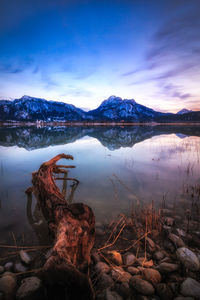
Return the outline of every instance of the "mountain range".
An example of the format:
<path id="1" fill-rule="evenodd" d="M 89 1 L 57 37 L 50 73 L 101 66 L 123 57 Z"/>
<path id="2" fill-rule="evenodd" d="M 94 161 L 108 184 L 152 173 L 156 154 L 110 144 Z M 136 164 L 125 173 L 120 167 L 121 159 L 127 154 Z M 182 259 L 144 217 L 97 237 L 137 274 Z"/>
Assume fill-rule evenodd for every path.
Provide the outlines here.
<path id="1" fill-rule="evenodd" d="M 176 114 L 159 112 L 145 106 L 138 104 L 134 99 L 126 99 L 122 100 L 122 98 L 114 96 L 109 97 L 107 100 L 103 101 L 98 108 L 87 112 L 70 104 L 54 101 L 46 101 L 48 100 L 27 96 L 23 96 L 22 98 L 11 101 L 7 100 L 0 100 L 0 121 L 9 121 L 34 122 L 38 120 L 46 122 L 69 122 L 82 121 L 93 122 L 97 121 L 104 122 L 174 122 L 196 122 L 200 121 L 200 111 L 188 111 L 184 109 Z"/>

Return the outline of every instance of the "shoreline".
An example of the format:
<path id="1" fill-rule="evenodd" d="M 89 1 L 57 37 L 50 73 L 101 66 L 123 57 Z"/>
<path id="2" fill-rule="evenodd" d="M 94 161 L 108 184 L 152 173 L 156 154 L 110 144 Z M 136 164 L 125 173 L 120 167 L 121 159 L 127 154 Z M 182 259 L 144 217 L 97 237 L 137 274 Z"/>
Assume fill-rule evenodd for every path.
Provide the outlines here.
<path id="1" fill-rule="evenodd" d="M 54 127 L 63 126 L 69 127 L 82 126 L 88 127 L 99 126 L 119 126 L 121 127 L 128 126 L 175 126 L 173 125 L 180 126 L 200 126 L 200 122 L 168 122 L 164 123 L 152 122 L 105 122 L 45 122 L 41 123 L 33 122 L 0 122 L 0 127 L 5 127 L 20 126 L 18 127 L 26 126 L 30 126 L 43 127 L 50 126 Z"/>

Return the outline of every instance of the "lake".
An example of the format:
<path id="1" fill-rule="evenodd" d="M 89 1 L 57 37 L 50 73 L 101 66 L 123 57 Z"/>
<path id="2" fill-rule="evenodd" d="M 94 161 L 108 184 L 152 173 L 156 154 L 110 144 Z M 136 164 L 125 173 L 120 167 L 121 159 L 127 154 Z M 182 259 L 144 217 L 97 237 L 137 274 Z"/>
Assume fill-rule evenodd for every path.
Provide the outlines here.
<path id="1" fill-rule="evenodd" d="M 158 126 L 141 126 L 113 127 L 109 126 L 79 127 L 0 127 L 0 243 L 35 244 L 44 244 L 48 238 L 48 234 L 44 237 L 45 233 L 40 229 L 39 212 L 34 210 L 35 204 L 34 198 L 32 204 L 27 202 L 25 191 L 31 184 L 31 173 L 37 170 L 42 163 L 61 153 L 70 154 L 74 156 L 73 164 L 77 167 L 70 170 L 70 176 L 77 178 L 80 182 L 75 192 L 73 202 L 84 202 L 92 208 L 95 214 L 97 222 L 108 223 L 119 213 L 129 214 L 134 206 L 152 203 L 158 208 L 163 207 L 174 209 L 175 214 L 185 217 L 186 208 L 194 207 L 194 217 L 198 218 L 199 196 L 195 189 L 200 183 L 200 126 L 160 125 Z M 30 216 L 30 204 L 32 208 L 33 216 Z M 57 183 L 62 189 L 62 181 Z"/>

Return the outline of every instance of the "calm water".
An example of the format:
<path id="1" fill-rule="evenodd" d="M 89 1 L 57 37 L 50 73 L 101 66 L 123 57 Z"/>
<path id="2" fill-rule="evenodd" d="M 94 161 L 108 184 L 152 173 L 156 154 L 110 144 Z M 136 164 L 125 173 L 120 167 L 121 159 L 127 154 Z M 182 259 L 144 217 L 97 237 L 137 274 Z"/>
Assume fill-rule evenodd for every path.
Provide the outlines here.
<path id="1" fill-rule="evenodd" d="M 195 185 L 200 184 L 200 127 L 196 126 L 191 127 L 171 126 L 130 126 L 128 127 L 48 127 L 38 128 L 34 127 L 0 128 L 0 243 L 13 243 L 14 237 L 20 245 L 25 240 L 26 244 L 44 242 L 40 228 L 40 222 L 34 227 L 30 215 L 30 202 L 27 211 L 27 199 L 24 192 L 31 184 L 31 173 L 39 168 L 42 162 L 46 161 L 58 154 L 64 153 L 73 155 L 76 169 L 70 170 L 70 175 L 79 179 L 80 183 L 74 195 L 74 202 L 83 202 L 91 206 L 96 216 L 97 221 L 108 222 L 119 212 L 129 213 L 133 205 L 137 203 L 149 203 L 153 200 L 156 206 L 160 207 L 165 199 L 165 205 L 169 207 L 173 206 L 177 211 L 187 203 L 190 203 L 190 196 L 183 192 L 187 185 Z M 32 210 L 34 213 L 35 201 L 32 202 Z M 38 222 L 36 210 L 33 217 Z"/>

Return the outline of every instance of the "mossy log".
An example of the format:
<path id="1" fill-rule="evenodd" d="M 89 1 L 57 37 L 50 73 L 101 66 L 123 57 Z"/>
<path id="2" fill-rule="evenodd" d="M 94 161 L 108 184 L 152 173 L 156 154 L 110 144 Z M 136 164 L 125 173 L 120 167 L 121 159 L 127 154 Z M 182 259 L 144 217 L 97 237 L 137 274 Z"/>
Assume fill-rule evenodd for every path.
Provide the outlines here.
<path id="1" fill-rule="evenodd" d="M 68 168 L 72 168 L 75 166 L 56 165 L 57 161 L 61 159 L 74 159 L 71 155 L 60 154 L 41 165 L 38 171 L 32 174 L 33 193 L 34 193 L 45 218 L 47 220 L 50 232 L 54 238 L 54 243 L 52 252 L 45 264 L 42 271 L 42 276 L 48 288 L 48 299 L 85 299 L 89 300 L 94 298 L 93 291 L 88 271 L 90 262 L 90 253 L 94 244 L 95 234 L 95 217 L 90 207 L 82 203 L 77 203 L 71 204 L 67 203 L 64 197 L 64 193 L 60 191 L 55 182 L 54 175 L 59 173 L 68 174 Z M 78 180 L 65 176 L 63 180 L 71 180 L 78 184 Z M 72 184 L 72 194 L 74 191 Z"/>

